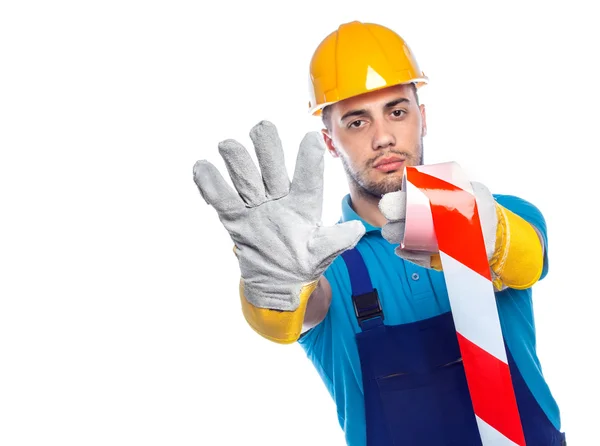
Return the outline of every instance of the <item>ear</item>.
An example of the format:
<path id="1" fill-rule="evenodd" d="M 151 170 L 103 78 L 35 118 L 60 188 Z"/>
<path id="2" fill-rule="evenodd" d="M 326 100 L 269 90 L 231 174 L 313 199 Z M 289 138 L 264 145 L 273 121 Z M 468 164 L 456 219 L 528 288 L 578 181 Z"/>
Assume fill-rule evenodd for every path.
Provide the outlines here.
<path id="1" fill-rule="evenodd" d="M 422 119 L 422 136 L 426 136 L 427 132 L 427 128 L 426 115 L 425 106 L 426 105 L 422 104 L 419 106 L 420 110 Z"/>
<path id="2" fill-rule="evenodd" d="M 322 129 L 321 132 L 323 136 L 328 151 L 332 157 L 336 158 L 339 156 L 337 150 L 334 145 L 333 141 L 330 135 L 329 134 L 327 129 Z"/>

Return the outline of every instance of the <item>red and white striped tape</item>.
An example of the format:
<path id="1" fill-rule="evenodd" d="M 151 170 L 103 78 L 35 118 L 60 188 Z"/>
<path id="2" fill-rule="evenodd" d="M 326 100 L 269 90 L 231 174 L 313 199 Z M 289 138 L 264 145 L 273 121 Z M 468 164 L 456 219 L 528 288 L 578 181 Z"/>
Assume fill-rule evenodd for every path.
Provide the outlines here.
<path id="1" fill-rule="evenodd" d="M 457 163 L 450 162 L 423 166 L 407 167 L 404 179 L 407 201 L 406 224 L 402 248 L 431 252 L 439 251 L 468 385 L 483 446 L 525 446 L 525 441 L 513 387 L 497 310 L 494 291 L 475 197 L 469 181 Z"/>

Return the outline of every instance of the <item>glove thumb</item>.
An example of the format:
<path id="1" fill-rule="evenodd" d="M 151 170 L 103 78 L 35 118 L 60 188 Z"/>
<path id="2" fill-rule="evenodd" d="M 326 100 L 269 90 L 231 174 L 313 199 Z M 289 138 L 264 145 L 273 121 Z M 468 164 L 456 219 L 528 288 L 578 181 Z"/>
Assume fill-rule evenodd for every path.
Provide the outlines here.
<path id="1" fill-rule="evenodd" d="M 406 192 L 402 191 L 394 191 L 396 192 L 391 192 L 384 195 L 379 202 L 378 206 L 385 218 L 391 222 L 394 222 L 404 220 L 406 215 Z"/>
<path id="2" fill-rule="evenodd" d="M 345 251 L 354 247 L 366 232 L 364 225 L 359 220 L 354 220 L 330 226 L 322 226 L 317 229 L 314 234 L 308 245 L 308 250 L 321 254 L 320 269 L 324 269 L 340 254 Z"/>

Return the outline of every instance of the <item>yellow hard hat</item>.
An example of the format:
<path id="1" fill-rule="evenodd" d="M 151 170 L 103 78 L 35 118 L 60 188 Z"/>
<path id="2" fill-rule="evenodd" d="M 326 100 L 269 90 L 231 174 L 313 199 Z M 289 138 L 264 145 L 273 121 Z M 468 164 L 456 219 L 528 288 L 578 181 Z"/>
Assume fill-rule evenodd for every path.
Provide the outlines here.
<path id="1" fill-rule="evenodd" d="M 310 63 L 309 96 L 309 112 L 315 116 L 319 116 L 324 107 L 336 102 L 371 91 L 399 84 L 414 83 L 419 88 L 429 80 L 420 69 L 412 52 L 403 38 L 393 31 L 381 25 L 354 21 L 342 25 L 323 40 L 314 52 Z"/>

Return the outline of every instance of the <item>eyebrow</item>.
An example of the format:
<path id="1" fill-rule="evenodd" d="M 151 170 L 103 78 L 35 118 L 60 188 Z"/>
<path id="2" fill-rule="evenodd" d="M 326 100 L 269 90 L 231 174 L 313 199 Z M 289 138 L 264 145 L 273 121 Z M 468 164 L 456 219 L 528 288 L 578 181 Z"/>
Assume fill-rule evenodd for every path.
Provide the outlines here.
<path id="1" fill-rule="evenodd" d="M 364 109 L 355 109 L 357 110 L 352 110 L 346 113 L 342 116 L 340 120 L 342 122 L 348 118 L 356 116 L 361 116 L 367 114 L 367 111 Z M 386 103 L 385 108 L 391 108 L 396 106 L 402 103 L 410 103 L 410 99 L 402 97 Z"/>

